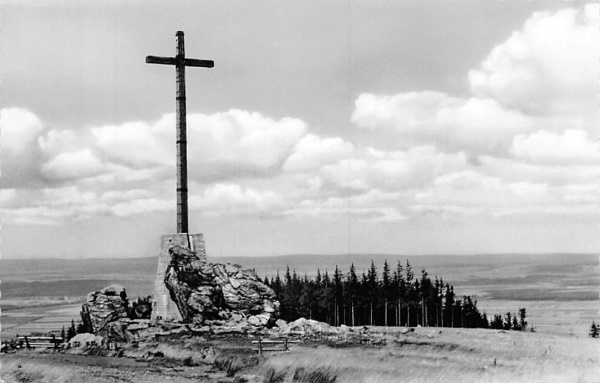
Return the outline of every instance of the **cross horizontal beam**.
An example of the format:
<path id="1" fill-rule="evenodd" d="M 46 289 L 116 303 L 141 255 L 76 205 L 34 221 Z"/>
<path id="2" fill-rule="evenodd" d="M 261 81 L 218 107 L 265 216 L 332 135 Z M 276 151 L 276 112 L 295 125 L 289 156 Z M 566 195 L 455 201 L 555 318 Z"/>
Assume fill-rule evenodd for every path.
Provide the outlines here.
<path id="1" fill-rule="evenodd" d="M 203 60 L 184 58 L 182 60 L 175 57 L 168 57 L 150 56 L 146 56 L 146 63 L 153 64 L 173 65 L 177 65 L 181 62 L 184 66 L 195 67 L 199 67 L 214 68 L 214 60 Z"/>

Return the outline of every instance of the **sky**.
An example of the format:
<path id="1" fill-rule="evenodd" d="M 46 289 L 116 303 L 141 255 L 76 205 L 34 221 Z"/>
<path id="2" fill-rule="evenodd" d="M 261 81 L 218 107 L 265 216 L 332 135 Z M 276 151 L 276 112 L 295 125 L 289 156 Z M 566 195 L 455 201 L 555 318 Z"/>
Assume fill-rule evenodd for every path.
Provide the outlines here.
<path id="1" fill-rule="evenodd" d="M 190 233 L 204 233 L 208 256 L 265 256 L 291 254 L 390 254 L 394 255 L 577 252 L 598 252 L 599 175 L 598 122 L 600 39 L 600 4 L 586 2 L 494 0 L 420 1 L 313 0 L 307 1 L 62 1 L 42 2 L 6 0 L 2 3 L 0 57 L 2 89 L 0 109 L 2 258 L 68 258 L 157 256 L 161 235 L 175 232 L 175 68 L 144 63 L 147 55 L 174 56 L 176 31 L 185 31 L 187 57 L 215 60 L 215 68 L 187 68 L 187 90 Z"/>

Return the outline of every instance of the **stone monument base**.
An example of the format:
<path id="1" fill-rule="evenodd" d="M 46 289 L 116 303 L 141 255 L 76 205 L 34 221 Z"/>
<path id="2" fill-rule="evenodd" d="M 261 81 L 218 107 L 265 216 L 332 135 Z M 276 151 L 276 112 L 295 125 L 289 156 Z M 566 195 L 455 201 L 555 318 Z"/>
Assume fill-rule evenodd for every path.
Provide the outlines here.
<path id="1" fill-rule="evenodd" d="M 161 238 L 161 248 L 159 256 L 157 276 L 156 278 L 151 319 L 154 320 L 160 319 L 181 321 L 182 319 L 176 304 L 172 300 L 165 284 L 165 274 L 171 259 L 169 252 L 169 248 L 176 245 L 188 248 L 193 251 L 202 259 L 206 262 L 206 255 L 203 234 L 198 234 L 176 233 L 178 234 L 163 235 Z"/>

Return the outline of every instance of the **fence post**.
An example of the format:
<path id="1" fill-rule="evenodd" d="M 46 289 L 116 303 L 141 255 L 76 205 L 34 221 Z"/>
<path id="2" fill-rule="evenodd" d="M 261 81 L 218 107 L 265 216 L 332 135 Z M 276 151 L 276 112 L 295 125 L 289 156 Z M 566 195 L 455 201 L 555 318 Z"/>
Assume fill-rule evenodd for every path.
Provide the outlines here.
<path id="1" fill-rule="evenodd" d="M 25 336 L 24 340 L 25 338 L 25 340 L 26 347 L 29 351 L 30 347 L 29 341 L 27 336 Z"/>
<path id="2" fill-rule="evenodd" d="M 288 351 L 288 339 L 286 336 L 284 346 L 284 351 Z"/>
<path id="3" fill-rule="evenodd" d="M 258 340 L 258 354 L 262 354 L 262 346 L 261 337 L 259 337 Z"/>

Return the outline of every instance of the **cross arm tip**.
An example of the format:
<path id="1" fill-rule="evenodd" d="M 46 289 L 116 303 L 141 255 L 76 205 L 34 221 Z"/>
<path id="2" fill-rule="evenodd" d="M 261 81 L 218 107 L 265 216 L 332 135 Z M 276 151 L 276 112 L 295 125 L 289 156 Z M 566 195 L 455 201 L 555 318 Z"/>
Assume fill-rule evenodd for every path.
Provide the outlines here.
<path id="1" fill-rule="evenodd" d="M 164 57 L 150 56 L 146 56 L 146 60 L 145 58 L 146 63 L 153 64 L 157 64 L 174 65 L 178 62 L 177 61 L 176 59 L 172 57 Z"/>

